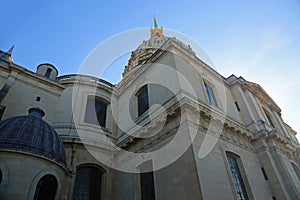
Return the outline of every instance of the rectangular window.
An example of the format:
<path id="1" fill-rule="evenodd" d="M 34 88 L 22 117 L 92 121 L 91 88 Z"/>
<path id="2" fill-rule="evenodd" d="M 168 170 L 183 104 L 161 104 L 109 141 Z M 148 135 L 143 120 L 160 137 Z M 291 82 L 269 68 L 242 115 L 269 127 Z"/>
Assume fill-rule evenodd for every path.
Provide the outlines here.
<path id="1" fill-rule="evenodd" d="M 264 168 L 262 166 L 261 170 L 266 181 L 267 179 L 268 181 L 268 178 Z"/>
<path id="2" fill-rule="evenodd" d="M 85 113 L 85 117 L 84 121 L 88 123 L 99 125 L 103 127 L 105 127 L 106 119 L 107 106 L 106 103 L 105 103 L 99 99 L 92 96 L 89 96 L 87 100 L 86 111 Z"/>
<path id="3" fill-rule="evenodd" d="M 0 105 L 0 121 L 2 118 L 5 110 L 5 106 Z"/>
<path id="4" fill-rule="evenodd" d="M 46 72 L 44 76 L 48 78 L 50 77 L 51 73 L 52 70 L 49 68 L 46 70 Z"/>
<path id="5" fill-rule="evenodd" d="M 270 116 L 266 111 L 264 111 L 267 118 L 269 124 L 274 128 L 275 128 L 274 124 L 271 117 Z"/>
<path id="6" fill-rule="evenodd" d="M 238 112 L 240 112 L 240 108 L 237 101 L 235 101 L 236 109 L 237 107 Z"/>
<path id="7" fill-rule="evenodd" d="M 213 89 L 208 85 L 204 82 L 206 92 L 209 100 L 210 104 L 216 107 L 217 107 L 217 103 L 213 92 Z"/>
<path id="8" fill-rule="evenodd" d="M 141 200 L 155 200 L 155 184 L 154 179 L 153 164 L 151 160 L 149 160 L 139 165 L 137 168 L 140 172 L 139 176 L 140 180 L 140 184 Z"/>
<path id="9" fill-rule="evenodd" d="M 142 87 L 138 92 L 136 96 L 137 96 L 138 108 L 138 116 L 140 116 L 144 113 L 149 109 L 149 103 L 148 94 L 148 90 L 147 85 L 143 87 Z"/>
<path id="10" fill-rule="evenodd" d="M 230 170 L 233 183 L 235 190 L 237 194 L 238 199 L 241 200 L 247 200 L 248 198 L 248 196 L 246 190 L 241 174 L 238 164 L 238 162 L 236 158 L 232 156 L 227 154 L 227 158 Z"/>
<path id="11" fill-rule="evenodd" d="M 155 193 L 154 182 L 154 178 L 153 171 L 149 172 L 143 173 L 140 174 L 140 178 L 141 196 L 141 200 L 155 200 Z"/>

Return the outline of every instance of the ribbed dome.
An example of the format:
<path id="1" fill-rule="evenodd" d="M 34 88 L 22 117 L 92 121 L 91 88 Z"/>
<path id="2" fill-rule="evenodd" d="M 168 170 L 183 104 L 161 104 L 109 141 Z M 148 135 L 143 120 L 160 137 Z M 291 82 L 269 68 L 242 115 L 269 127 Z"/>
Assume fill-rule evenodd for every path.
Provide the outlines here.
<path id="1" fill-rule="evenodd" d="M 127 66 L 126 66 L 122 75 L 124 77 L 131 72 L 136 68 L 140 66 L 146 62 L 154 53 L 156 51 L 170 38 L 168 36 L 167 38 L 164 34 L 163 28 L 158 28 L 156 18 L 154 18 L 154 28 L 150 28 L 150 35 L 151 35 L 150 39 L 146 40 L 143 41 L 132 53 Z"/>
<path id="2" fill-rule="evenodd" d="M 54 129 L 46 122 L 42 118 L 44 112 L 38 108 L 32 108 L 28 110 L 30 114 L 26 116 L 21 116 L 10 118 L 0 122 L 0 149 L 17 149 L 27 151 L 38 155 L 42 155 L 60 162 L 65 164 L 66 157 L 64 147 L 58 135 Z"/>

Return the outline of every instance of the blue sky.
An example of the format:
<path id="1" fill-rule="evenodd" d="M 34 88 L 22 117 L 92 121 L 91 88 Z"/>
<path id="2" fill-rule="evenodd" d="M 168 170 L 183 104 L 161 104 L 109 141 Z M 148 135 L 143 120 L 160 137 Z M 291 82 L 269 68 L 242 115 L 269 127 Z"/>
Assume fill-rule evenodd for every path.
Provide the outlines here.
<path id="1" fill-rule="evenodd" d="M 293 127 L 296 131 L 300 133 L 300 96 L 299 92 L 300 84 L 300 1 L 292 0 L 271 0 L 259 1 L 221 0 L 203 1 L 199 0 L 171 1 L 146 0 L 118 1 L 98 1 L 94 0 L 80 1 L 15 1 L 1 1 L 1 19 L 0 49 L 7 51 L 12 44 L 16 46 L 13 55 L 15 62 L 35 72 L 37 65 L 44 62 L 52 63 L 58 68 L 60 75 L 72 73 L 76 73 L 86 57 L 97 45 L 116 34 L 133 29 L 152 26 L 153 13 L 157 16 L 159 25 L 182 33 L 193 39 L 204 48 L 221 74 L 226 77 L 232 74 L 243 77 L 248 80 L 259 83 L 270 95 L 282 109 L 282 115 L 285 121 Z M 126 63 L 126 54 L 114 63 L 114 67 L 107 77 L 114 82 L 118 80 Z"/>

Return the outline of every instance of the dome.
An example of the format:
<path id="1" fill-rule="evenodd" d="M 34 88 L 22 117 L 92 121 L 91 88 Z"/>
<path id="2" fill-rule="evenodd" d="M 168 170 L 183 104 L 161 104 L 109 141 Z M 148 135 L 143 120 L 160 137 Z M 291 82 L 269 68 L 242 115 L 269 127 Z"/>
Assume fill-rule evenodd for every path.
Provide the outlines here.
<path id="1" fill-rule="evenodd" d="M 161 47 L 169 38 L 164 35 L 164 32 L 162 26 L 160 29 L 157 25 L 156 18 L 154 18 L 154 28 L 150 28 L 150 39 L 146 40 L 143 41 L 132 53 L 127 65 L 124 70 L 123 74 L 123 78 L 124 77 L 132 71 L 139 66 L 143 64 L 153 55 L 155 51 Z"/>
<path id="2" fill-rule="evenodd" d="M 30 108 L 29 111 L 29 115 L 25 116 L 19 116 L 7 119 L 0 122 L 0 149 L 14 149 L 23 150 L 37 155 L 41 155 L 65 164 L 66 157 L 64 148 L 63 144 L 55 130 L 46 122 L 41 118 L 44 116 L 44 112 L 38 108 Z"/>

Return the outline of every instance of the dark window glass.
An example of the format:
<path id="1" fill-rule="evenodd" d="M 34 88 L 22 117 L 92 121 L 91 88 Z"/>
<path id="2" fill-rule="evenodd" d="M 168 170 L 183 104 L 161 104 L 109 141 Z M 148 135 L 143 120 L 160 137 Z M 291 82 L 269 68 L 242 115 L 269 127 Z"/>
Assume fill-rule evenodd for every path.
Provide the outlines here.
<path id="1" fill-rule="evenodd" d="M 0 185 L 2 183 L 3 175 L 1 169 L 0 170 Z"/>
<path id="2" fill-rule="evenodd" d="M 153 172 L 151 171 L 152 172 L 141 173 L 140 176 L 141 195 L 141 200 L 155 200 L 155 194 L 154 181 Z"/>
<path id="3" fill-rule="evenodd" d="M 266 181 L 267 179 L 268 181 L 268 178 L 264 168 L 262 167 L 261 169 L 264 177 Z"/>
<path id="4" fill-rule="evenodd" d="M 73 200 L 100 200 L 101 196 L 101 187 L 102 171 L 96 168 L 92 167 L 81 167 L 83 168 L 78 168 L 76 176 L 74 193 L 73 196 Z"/>
<path id="5" fill-rule="evenodd" d="M 217 103 L 213 92 L 212 88 L 209 86 L 204 82 L 206 92 L 209 100 L 210 104 L 217 107 Z"/>
<path id="6" fill-rule="evenodd" d="M 87 100 L 86 110 L 85 114 L 85 118 L 84 120 L 85 122 L 94 124 L 99 125 L 103 127 L 105 127 L 106 122 L 106 118 L 107 106 L 104 102 L 94 97 L 90 96 L 89 96 Z"/>
<path id="7" fill-rule="evenodd" d="M 0 121 L 2 118 L 6 107 L 1 105 L 0 106 Z"/>
<path id="8" fill-rule="evenodd" d="M 49 68 L 46 70 L 45 77 L 49 78 L 52 70 Z"/>
<path id="9" fill-rule="evenodd" d="M 232 178 L 234 186 L 235 189 L 239 200 L 247 200 L 248 198 L 245 186 L 241 175 L 237 160 L 236 158 L 230 155 L 227 155 L 227 158 L 229 166 L 231 173 Z"/>
<path id="10" fill-rule="evenodd" d="M 148 91 L 147 86 L 145 86 L 141 88 L 137 94 L 138 108 L 138 116 L 140 116 L 148 110 L 149 108 Z"/>
<path id="11" fill-rule="evenodd" d="M 240 108 L 237 101 L 235 101 L 235 104 L 238 111 L 240 112 Z"/>
<path id="12" fill-rule="evenodd" d="M 52 175 L 44 175 L 39 181 L 37 185 L 34 197 L 34 200 L 54 200 L 55 198 L 56 193 L 57 189 L 57 184 L 58 186 L 57 179 Z"/>
<path id="13" fill-rule="evenodd" d="M 270 125 L 274 128 L 275 128 L 274 124 L 270 116 L 266 111 L 265 114 Z"/>

